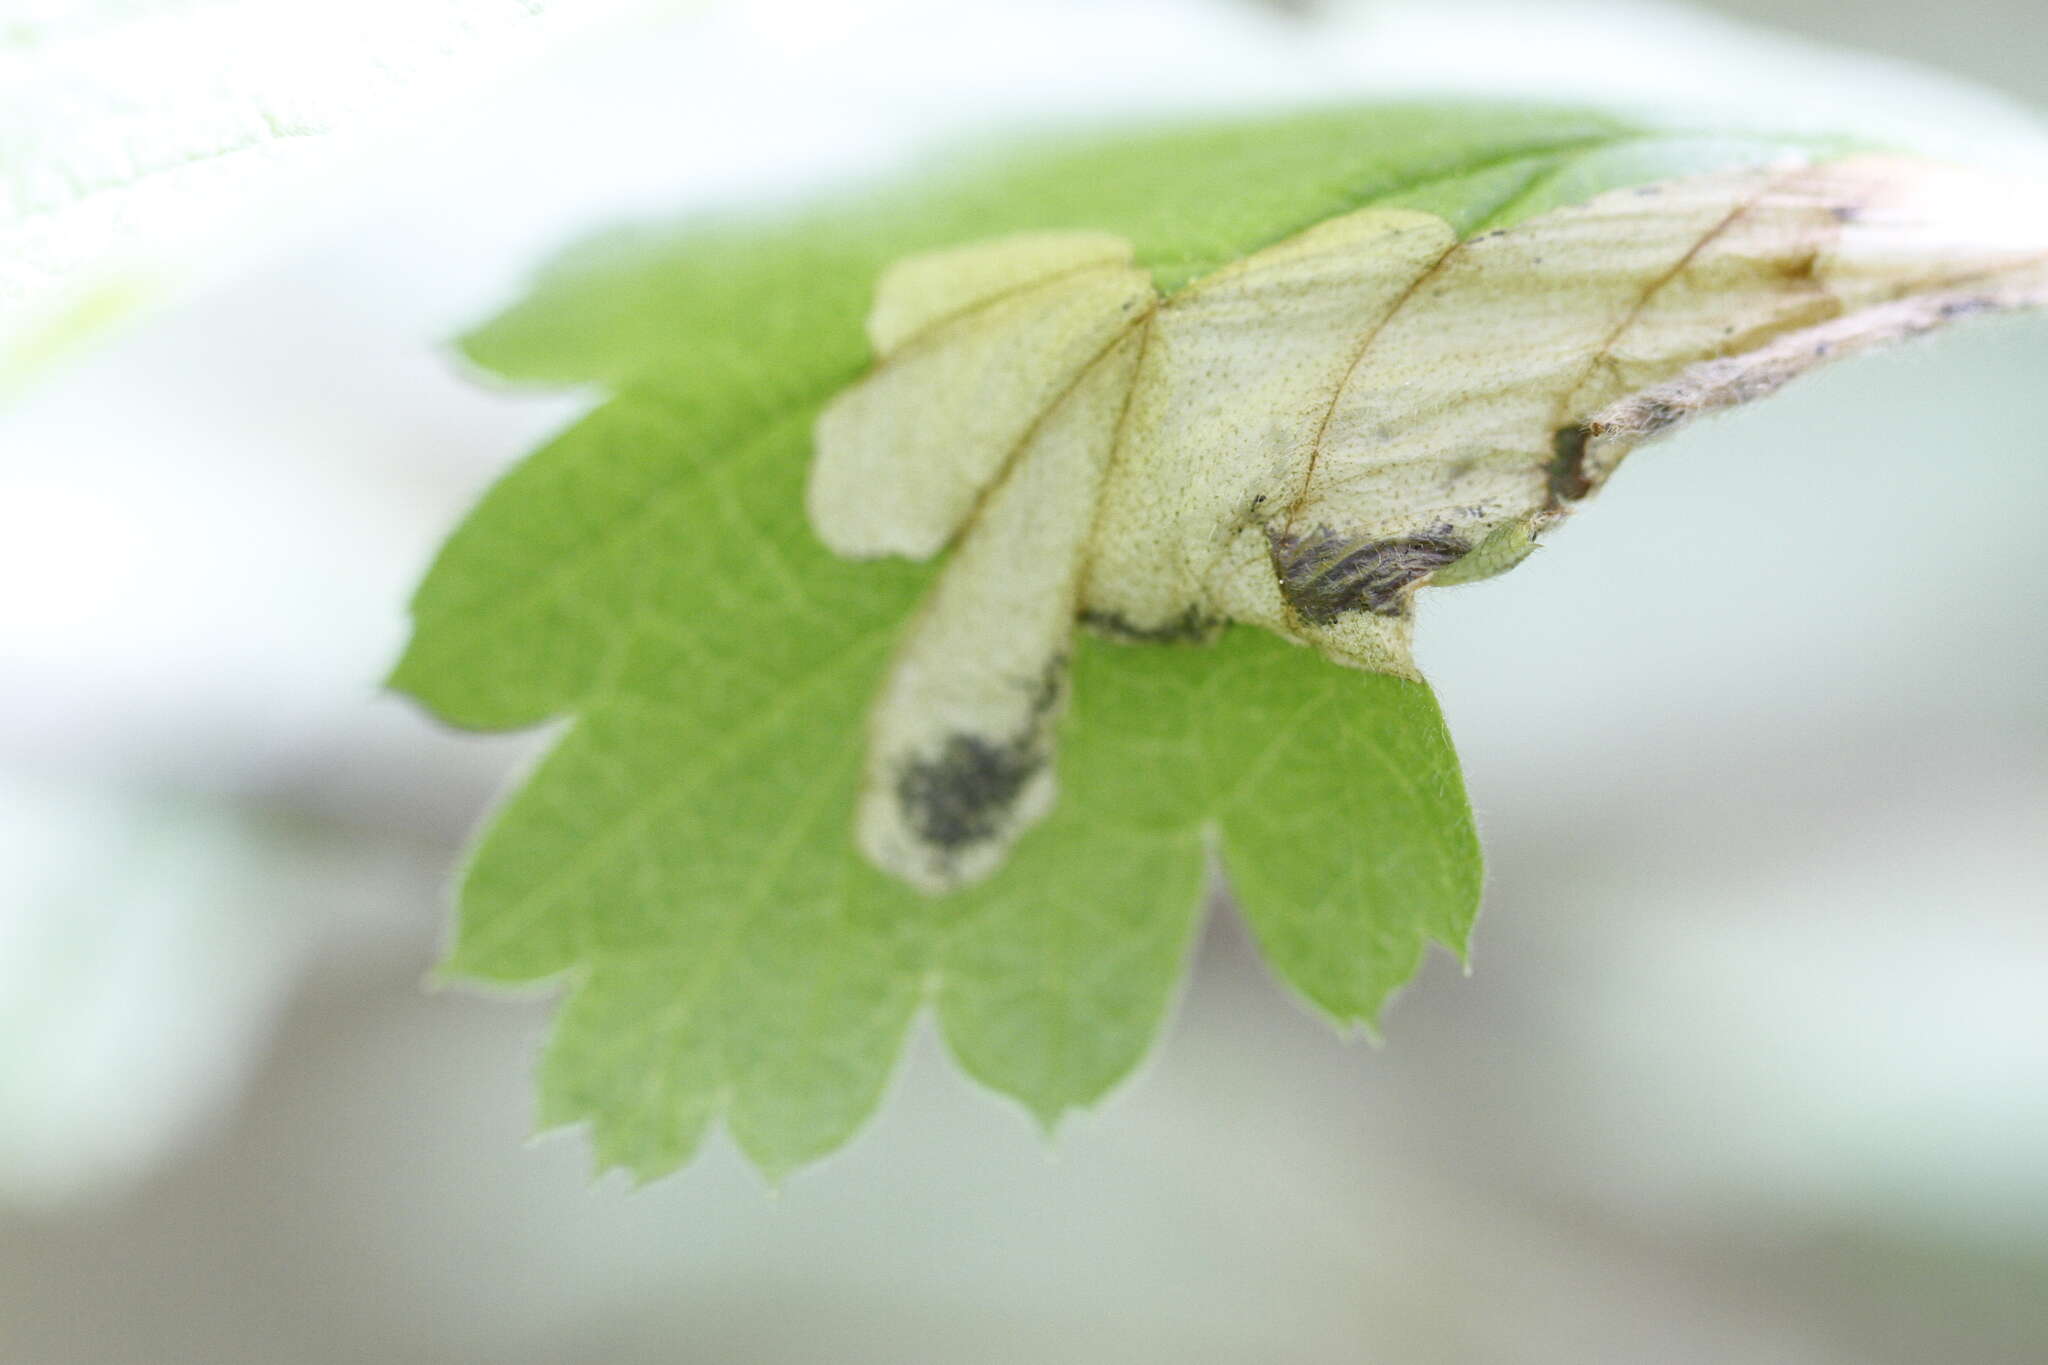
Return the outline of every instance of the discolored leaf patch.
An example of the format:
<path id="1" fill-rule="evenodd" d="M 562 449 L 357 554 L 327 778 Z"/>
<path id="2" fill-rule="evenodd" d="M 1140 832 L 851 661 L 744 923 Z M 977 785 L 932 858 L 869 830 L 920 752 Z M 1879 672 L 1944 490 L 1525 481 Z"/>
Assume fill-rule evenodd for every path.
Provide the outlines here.
<path id="1" fill-rule="evenodd" d="M 1230 620 L 1269 629 L 1350 667 L 1412 678 L 1410 605 L 1415 591 L 1487 546 L 1462 579 L 1503 571 L 1607 479 L 1629 449 L 1696 416 L 1765 395 L 1816 364 L 1978 313 L 2038 305 L 2048 298 L 2048 216 L 2038 192 L 1902 156 L 1815 160 L 1787 152 L 1763 164 L 1620 188 L 1461 240 L 1450 220 L 1413 209 L 1363 208 L 1297 232 L 1162 297 L 1138 296 L 1130 254 L 1099 233 L 1017 235 L 914 259 L 883 275 L 871 317 L 934 314 L 913 370 L 888 352 L 871 375 L 833 401 L 820 421 L 809 508 L 826 544 L 938 546 L 928 507 L 943 502 L 954 553 L 909 629 L 878 705 L 857 829 L 863 850 L 881 870 L 937 892 L 992 874 L 1006 849 L 1050 807 L 1050 734 L 1030 732 L 1030 779 L 978 785 L 976 856 L 963 859 L 928 837 L 899 773 L 934 771 L 935 754 L 1019 752 L 1013 674 L 1058 666 L 1078 620 L 1132 644 L 1177 640 Z"/>

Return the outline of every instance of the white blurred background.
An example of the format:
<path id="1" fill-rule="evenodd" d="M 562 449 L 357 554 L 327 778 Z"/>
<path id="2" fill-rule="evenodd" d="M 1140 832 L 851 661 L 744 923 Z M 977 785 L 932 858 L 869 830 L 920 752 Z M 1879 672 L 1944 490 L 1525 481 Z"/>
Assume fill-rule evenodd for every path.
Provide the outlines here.
<path id="1" fill-rule="evenodd" d="M 2048 12 L 2029 0 L 1743 0 L 1692 13 L 1632 5 L 1407 6 L 1196 0 L 886 2 L 650 7 L 533 44 L 493 82 L 363 138 L 207 231 L 160 242 L 132 215 L 128 255 L 185 254 L 187 282 L 152 311 L 0 409 L 0 1361 L 7 1365 L 750 1361 L 2024 1362 L 2048 1354 L 2048 535 L 2048 320 L 2002 321 L 1838 370 L 1647 452 L 1534 561 L 1500 581 L 1428 597 L 1420 643 L 1463 753 L 1492 868 L 1472 977 L 1435 959 L 1387 1019 L 1385 1048 L 1342 1043 L 1272 987 L 1227 912 L 1213 924 L 1176 1022 L 1141 1076 L 1046 1147 L 1023 1116 L 958 1079 L 924 1037 L 874 1126 L 773 1197 L 725 1146 L 647 1191 L 591 1183 L 578 1137 L 528 1146 L 530 1065 L 548 1007 L 424 992 L 462 840 L 509 772 L 544 739 L 450 736 L 377 687 L 403 636 L 403 601 L 439 537 L 492 475 L 588 400 L 498 393 L 468 382 L 440 342 L 508 298 L 547 251 L 590 227 L 860 174 L 964 129 L 1123 108 L 1220 110 L 1455 83 L 1588 99 L 1677 94 L 1758 117 L 1910 122 L 1932 143 L 2027 146 L 2027 117 L 1904 68 L 1806 55 L 1725 26 L 1730 15 L 1878 56 L 1928 60 L 2019 100 L 2048 106 Z"/>

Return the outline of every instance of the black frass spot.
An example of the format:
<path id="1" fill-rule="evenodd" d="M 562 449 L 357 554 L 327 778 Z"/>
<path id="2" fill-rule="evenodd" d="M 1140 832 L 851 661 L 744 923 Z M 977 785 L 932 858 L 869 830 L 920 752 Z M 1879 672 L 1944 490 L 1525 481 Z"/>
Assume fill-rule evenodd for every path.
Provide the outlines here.
<path id="1" fill-rule="evenodd" d="M 1045 766 L 1045 758 L 1032 747 L 1018 742 L 993 743 L 976 735 L 957 733 L 948 737 L 934 757 L 914 760 L 903 766 L 896 783 L 895 796 L 906 820 L 921 841 L 949 853 L 995 838 L 1004 829 L 1004 818 L 1031 779 Z"/>

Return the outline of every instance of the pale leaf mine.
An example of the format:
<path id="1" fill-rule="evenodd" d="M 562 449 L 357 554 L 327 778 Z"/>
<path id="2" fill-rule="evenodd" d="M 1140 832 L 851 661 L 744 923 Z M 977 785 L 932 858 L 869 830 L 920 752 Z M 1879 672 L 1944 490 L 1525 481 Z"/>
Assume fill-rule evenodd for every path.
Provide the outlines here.
<path id="1" fill-rule="evenodd" d="M 2039 193 L 1913 159 L 1877 156 L 1704 175 L 1618 191 L 1460 242 L 1446 221 L 1418 211 L 1367 209 L 1337 217 L 1159 298 L 1124 241 L 1098 232 L 1032 233 L 910 258 L 882 276 L 868 327 L 878 362 L 820 417 L 807 509 L 822 541 L 844 556 L 952 554 L 906 632 L 873 713 L 856 838 L 878 867 L 937 892 L 986 876 L 1053 800 L 1052 751 L 1076 623 L 1128 642 L 1203 640 L 1232 620 L 1262 626 L 1351 666 L 1410 677 L 1411 598 L 1418 587 L 1499 573 L 1607 478 L 1631 447 L 1696 415 L 1760 396 L 1826 359 L 1928 330 L 1955 316 L 2048 303 L 2048 206 Z"/>

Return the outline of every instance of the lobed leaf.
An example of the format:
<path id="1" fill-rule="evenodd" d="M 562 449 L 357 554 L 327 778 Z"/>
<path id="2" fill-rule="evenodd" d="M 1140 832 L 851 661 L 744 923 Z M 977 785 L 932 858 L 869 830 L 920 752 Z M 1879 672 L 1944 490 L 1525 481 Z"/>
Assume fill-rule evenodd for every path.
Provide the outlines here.
<path id="1" fill-rule="evenodd" d="M 392 680 L 451 723 L 490 729 L 574 717 L 557 748 L 494 819 L 466 871 L 450 976 L 502 984 L 558 979 L 570 990 L 541 1070 L 543 1124 L 589 1122 L 599 1162 L 652 1178 L 687 1160 L 715 1120 L 772 1176 L 831 1151 L 874 1109 L 909 1025 L 927 999 L 962 1067 L 1050 1122 L 1115 1086 L 1150 1046 L 1185 967 L 1209 862 L 1217 858 L 1275 975 L 1336 1023 L 1370 1025 L 1433 940 L 1462 954 L 1479 894 L 1480 858 L 1453 751 L 1429 689 L 1412 677 L 1339 668 L 1266 632 L 1234 627 L 1209 645 L 1076 642 L 1071 705 L 1059 719 L 1060 791 L 994 876 L 933 897 L 875 869 L 852 838 L 871 711 L 905 624 L 935 576 L 926 564 L 836 559 L 806 523 L 804 489 L 814 423 L 871 361 L 863 324 L 883 269 L 908 254 L 1023 231 L 1083 231 L 1115 237 L 1165 294 L 1340 216 L 1371 207 L 1434 215 L 1467 240 L 1627 187 L 1840 152 L 1841 147 L 1646 129 L 1587 111 L 1460 103 L 1384 106 L 1112 139 L 967 166 L 785 219 L 720 219 L 598 240 L 567 255 L 512 309 L 465 341 L 471 359 L 511 381 L 598 385 L 606 401 L 490 489 L 443 550 L 414 602 L 415 634 Z M 937 315 L 918 285 L 873 325 L 888 352 Z M 1467 577 L 1525 554 L 1528 528 L 1508 526 L 1473 551 Z"/>

